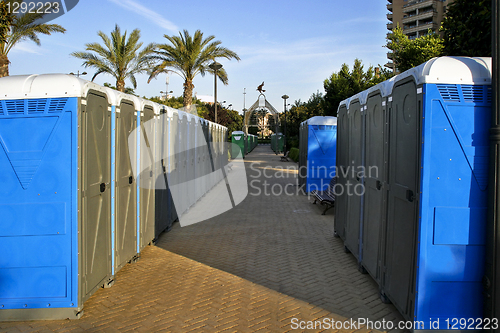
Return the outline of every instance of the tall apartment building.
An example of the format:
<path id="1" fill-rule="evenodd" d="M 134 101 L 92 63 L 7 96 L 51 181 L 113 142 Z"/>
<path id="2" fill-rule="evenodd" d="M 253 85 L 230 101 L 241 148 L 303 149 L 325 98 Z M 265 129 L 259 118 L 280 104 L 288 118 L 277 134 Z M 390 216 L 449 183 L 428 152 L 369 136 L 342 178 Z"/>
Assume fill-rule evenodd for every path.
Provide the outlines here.
<path id="1" fill-rule="evenodd" d="M 434 32 L 438 31 L 445 14 L 447 6 L 455 0 L 388 0 L 387 8 L 389 11 L 387 17 L 390 22 L 386 25 L 389 32 L 399 25 L 410 39 L 414 39 L 426 34 L 430 28 Z M 391 61 L 384 66 L 392 69 L 393 65 Z M 388 59 L 392 59 L 392 54 L 388 52 Z"/>

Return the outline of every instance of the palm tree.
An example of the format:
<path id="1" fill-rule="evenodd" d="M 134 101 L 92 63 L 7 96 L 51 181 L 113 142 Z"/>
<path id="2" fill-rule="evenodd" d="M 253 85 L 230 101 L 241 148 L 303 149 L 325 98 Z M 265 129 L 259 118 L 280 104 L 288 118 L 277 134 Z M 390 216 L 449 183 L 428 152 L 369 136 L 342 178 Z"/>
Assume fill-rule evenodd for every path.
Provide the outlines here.
<path id="1" fill-rule="evenodd" d="M 215 36 L 211 35 L 204 40 L 202 31 L 197 30 L 192 37 L 186 29 L 177 36 L 163 35 L 170 43 L 158 45 L 154 58 L 161 62 L 153 68 L 150 74 L 149 82 L 153 78 L 169 69 L 173 72 L 181 76 L 184 80 L 184 89 L 183 94 L 185 107 L 192 105 L 192 95 L 194 87 L 193 82 L 194 77 L 199 74 L 203 76 L 207 73 L 214 73 L 214 71 L 207 66 L 218 58 L 234 59 L 241 60 L 235 52 L 221 46 L 221 41 L 214 41 Z M 224 84 L 228 83 L 227 72 L 223 69 L 217 71 L 217 76 Z"/>
<path id="2" fill-rule="evenodd" d="M 8 54 L 15 45 L 20 42 L 26 40 L 30 40 L 34 42 L 39 46 L 41 45 L 38 34 L 50 35 L 56 32 L 64 33 L 67 30 L 58 24 L 52 24 L 40 23 L 40 19 L 46 14 L 42 13 L 27 13 L 19 15 L 9 12 L 8 8 L 12 8 L 14 3 L 21 1 L 17 0 L 3 0 L 0 4 L 0 77 L 9 76 L 9 63 Z"/>
<path id="3" fill-rule="evenodd" d="M 139 51 L 143 43 L 139 42 L 140 36 L 140 30 L 134 29 L 127 40 L 127 31 L 122 35 L 119 27 L 115 24 L 115 29 L 111 33 L 111 38 L 101 31 L 98 32 L 98 36 L 102 39 L 104 46 L 98 43 L 89 43 L 85 45 L 88 52 L 74 52 L 70 55 L 84 60 L 83 66 L 88 67 L 96 68 L 96 72 L 92 78 L 92 82 L 100 73 L 106 73 L 112 75 L 116 80 L 116 88 L 123 93 L 125 90 L 125 80 L 128 79 L 132 82 L 134 89 L 137 88 L 137 82 L 134 74 L 146 73 L 152 64 L 150 56 L 155 48 L 155 44 L 151 43 Z"/>

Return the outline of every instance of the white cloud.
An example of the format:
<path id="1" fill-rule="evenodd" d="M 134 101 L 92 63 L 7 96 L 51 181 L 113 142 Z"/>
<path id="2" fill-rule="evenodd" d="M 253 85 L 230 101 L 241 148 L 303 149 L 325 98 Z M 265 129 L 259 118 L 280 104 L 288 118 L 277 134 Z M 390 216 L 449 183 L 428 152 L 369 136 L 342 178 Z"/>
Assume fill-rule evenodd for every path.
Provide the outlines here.
<path id="1" fill-rule="evenodd" d="M 39 46 L 37 46 L 34 44 L 32 45 L 24 43 L 18 43 L 13 47 L 11 52 L 16 53 L 14 52 L 27 53 L 39 55 L 41 55 L 44 53 L 38 52 L 41 50 Z"/>
<path id="2" fill-rule="evenodd" d="M 151 22 L 156 24 L 161 27 L 175 33 L 179 31 L 178 27 L 170 21 L 164 18 L 156 12 L 132 0 L 108 0 L 126 9 L 142 16 L 151 20 Z"/>

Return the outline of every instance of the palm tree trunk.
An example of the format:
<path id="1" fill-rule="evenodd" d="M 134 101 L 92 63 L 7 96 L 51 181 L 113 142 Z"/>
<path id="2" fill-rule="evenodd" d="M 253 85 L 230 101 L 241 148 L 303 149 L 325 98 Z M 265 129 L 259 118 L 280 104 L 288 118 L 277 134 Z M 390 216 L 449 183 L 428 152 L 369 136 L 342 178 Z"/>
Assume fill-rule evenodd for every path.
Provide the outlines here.
<path id="1" fill-rule="evenodd" d="M 183 101 L 183 103 L 184 107 L 191 106 L 192 104 L 192 95 L 194 87 L 194 85 L 191 80 L 186 80 L 184 84 Z"/>
<path id="2" fill-rule="evenodd" d="M 117 80 L 116 82 L 116 86 L 117 90 L 121 92 L 125 92 L 125 84 L 124 80 Z"/>
<path id="3" fill-rule="evenodd" d="M 9 63 L 10 63 L 8 58 L 7 55 L 0 55 L 0 78 L 3 77 L 9 76 Z"/>

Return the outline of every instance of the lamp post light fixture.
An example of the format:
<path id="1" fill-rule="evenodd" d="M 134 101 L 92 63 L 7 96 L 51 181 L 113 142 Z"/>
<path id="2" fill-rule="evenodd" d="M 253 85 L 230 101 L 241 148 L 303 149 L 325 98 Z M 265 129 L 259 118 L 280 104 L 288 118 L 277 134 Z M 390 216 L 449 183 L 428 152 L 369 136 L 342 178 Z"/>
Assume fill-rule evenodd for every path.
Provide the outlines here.
<path id="1" fill-rule="evenodd" d="M 214 98 L 215 116 L 215 123 L 217 123 L 217 71 L 221 69 L 223 67 L 222 64 L 218 63 L 215 60 L 213 63 L 209 65 L 209 69 L 210 67 L 213 71 L 214 69 Z"/>
<path id="2" fill-rule="evenodd" d="M 285 135 L 283 151 L 284 155 L 286 155 L 286 150 L 287 132 L 287 127 L 286 114 L 287 108 L 286 100 L 290 97 L 286 94 L 281 97 L 284 99 L 284 123 L 285 121 L 284 128 L 284 137 Z"/>
<path id="3" fill-rule="evenodd" d="M 164 91 L 166 92 L 160 91 L 160 95 L 161 94 L 165 93 L 165 101 L 169 100 L 168 99 L 168 94 L 173 93 L 173 91 Z"/>
<path id="4" fill-rule="evenodd" d="M 78 70 L 76 75 L 74 72 L 71 72 L 68 74 L 73 75 L 79 77 L 82 75 L 87 75 L 87 71 L 86 73 L 85 71 L 81 73 L 80 73 Z"/>

